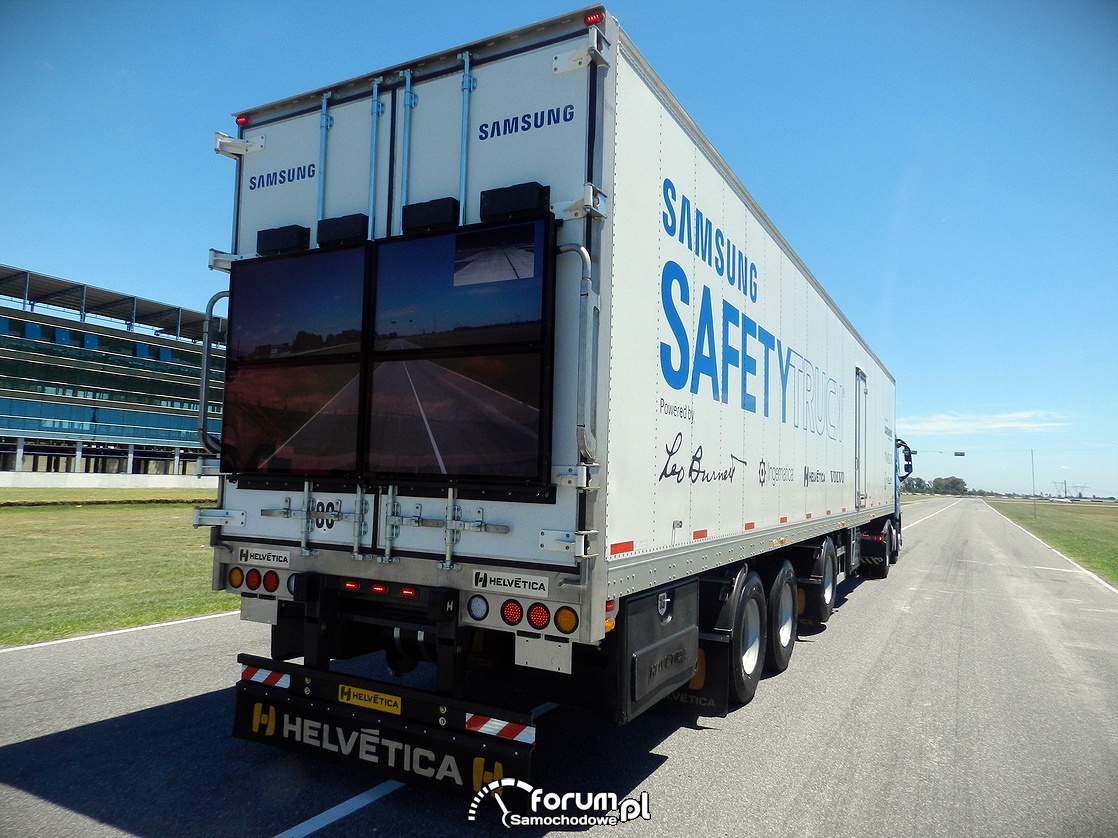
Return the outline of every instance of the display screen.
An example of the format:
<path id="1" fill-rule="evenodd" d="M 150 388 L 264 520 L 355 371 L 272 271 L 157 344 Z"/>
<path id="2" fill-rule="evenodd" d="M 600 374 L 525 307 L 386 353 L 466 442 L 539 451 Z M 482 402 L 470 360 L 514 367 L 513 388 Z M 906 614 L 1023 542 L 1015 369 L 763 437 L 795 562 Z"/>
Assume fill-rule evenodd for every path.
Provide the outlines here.
<path id="1" fill-rule="evenodd" d="M 376 288 L 375 351 L 384 351 L 530 342 L 542 340 L 543 294 L 542 224 L 527 224 L 387 243 L 377 250 Z"/>
<path id="2" fill-rule="evenodd" d="M 277 360 L 287 358 L 311 358 L 334 355 L 356 354 L 360 352 L 365 280 L 366 248 L 362 247 L 333 251 L 314 251 L 282 258 L 233 262 L 231 271 L 228 357 L 232 362 Z"/>
<path id="3" fill-rule="evenodd" d="M 357 445 L 360 397 L 360 363 L 238 365 L 226 377 L 222 433 L 222 468 L 230 472 L 291 473 L 314 475 L 355 473 L 358 463 Z"/>
<path id="4" fill-rule="evenodd" d="M 537 485 L 549 479 L 554 283 L 552 272 L 553 221 L 549 219 L 470 227 L 450 233 L 392 238 L 356 246 L 234 262 L 230 279 L 230 320 L 221 451 L 222 469 L 228 473 L 363 476 L 375 481 Z"/>
<path id="5" fill-rule="evenodd" d="M 321 475 L 355 474 L 359 467 L 362 324 L 365 302 L 367 247 L 315 251 L 288 256 L 233 262 L 230 279 L 230 323 L 222 435 L 222 469 L 229 472 Z"/>
<path id="6" fill-rule="evenodd" d="M 547 454 L 550 381 L 550 307 L 553 292 L 544 257 L 548 225 L 541 221 L 381 243 L 375 258 L 375 314 L 371 373 L 369 381 L 366 474 L 383 479 L 428 477 L 481 481 L 533 482 L 542 479 Z"/>
<path id="7" fill-rule="evenodd" d="M 373 365 L 370 403 L 368 467 L 372 473 L 399 475 L 447 475 L 528 480 L 538 475 L 540 467 L 540 360 L 537 353 L 522 353 L 385 361 Z"/>

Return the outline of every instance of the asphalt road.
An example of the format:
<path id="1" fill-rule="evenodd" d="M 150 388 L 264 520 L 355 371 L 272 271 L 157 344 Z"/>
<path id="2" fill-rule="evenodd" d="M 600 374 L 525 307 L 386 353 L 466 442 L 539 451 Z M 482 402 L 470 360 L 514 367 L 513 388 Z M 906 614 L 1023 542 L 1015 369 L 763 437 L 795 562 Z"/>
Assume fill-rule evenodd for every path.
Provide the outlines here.
<path id="1" fill-rule="evenodd" d="M 534 786 L 549 791 L 614 791 L 621 799 L 646 793 L 650 816 L 596 832 L 652 836 L 1118 836 L 1118 592 L 1083 572 L 976 500 L 933 499 L 906 507 L 905 550 L 887 580 L 851 580 L 841 585 L 838 611 L 822 632 L 801 636 L 788 671 L 763 681 L 754 702 L 723 719 L 695 719 L 656 709 L 621 729 L 565 708 L 545 715 L 539 728 Z M 468 800 L 417 788 L 382 785 L 379 777 L 229 738 L 236 652 L 266 652 L 264 627 L 224 617 L 0 653 L 0 835 L 267 836 L 308 833 L 301 825 L 328 812 L 316 836 L 507 834 L 492 798 L 481 802 L 476 823 L 467 822 Z M 339 818 L 327 811 L 354 800 L 352 814 Z M 543 827 L 520 827 L 512 833 L 549 835 Z"/>
<path id="2" fill-rule="evenodd" d="M 462 474 L 532 475 L 537 468 L 539 410 L 431 360 L 388 361 L 376 368 L 371 421 L 373 425 L 370 441 L 373 470 Z"/>

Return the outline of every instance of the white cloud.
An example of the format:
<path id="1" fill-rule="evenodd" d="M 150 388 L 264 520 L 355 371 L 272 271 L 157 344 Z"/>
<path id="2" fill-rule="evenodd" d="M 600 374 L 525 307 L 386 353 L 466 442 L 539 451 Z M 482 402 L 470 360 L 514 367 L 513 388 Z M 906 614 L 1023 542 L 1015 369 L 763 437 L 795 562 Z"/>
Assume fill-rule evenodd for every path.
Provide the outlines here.
<path id="1" fill-rule="evenodd" d="M 961 435 L 1008 431 L 1041 432 L 1066 427 L 1069 423 L 1065 415 L 1040 411 L 1021 411 L 995 414 L 976 414 L 942 413 L 925 417 L 907 418 L 897 418 L 898 431 L 903 435 Z"/>

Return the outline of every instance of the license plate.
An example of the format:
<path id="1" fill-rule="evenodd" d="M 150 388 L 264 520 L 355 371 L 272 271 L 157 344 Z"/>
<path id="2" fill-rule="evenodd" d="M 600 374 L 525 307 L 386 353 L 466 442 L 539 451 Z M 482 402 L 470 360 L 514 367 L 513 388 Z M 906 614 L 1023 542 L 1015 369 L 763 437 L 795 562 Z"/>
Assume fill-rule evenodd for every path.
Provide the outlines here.
<path id="1" fill-rule="evenodd" d="M 380 712 L 397 715 L 401 715 L 402 701 L 400 696 L 339 684 L 338 689 L 338 702 L 349 704 Z"/>

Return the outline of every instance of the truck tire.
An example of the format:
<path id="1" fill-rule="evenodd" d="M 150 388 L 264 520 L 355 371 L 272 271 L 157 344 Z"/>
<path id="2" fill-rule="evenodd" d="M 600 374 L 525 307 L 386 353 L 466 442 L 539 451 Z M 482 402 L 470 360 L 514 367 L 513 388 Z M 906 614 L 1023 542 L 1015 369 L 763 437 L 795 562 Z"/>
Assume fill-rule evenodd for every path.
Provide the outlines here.
<path id="1" fill-rule="evenodd" d="M 764 667 L 766 651 L 766 606 L 762 581 L 756 573 L 750 572 L 743 585 L 735 609 L 733 628 L 731 634 L 731 699 L 741 705 L 747 704 L 754 696 Z"/>
<path id="2" fill-rule="evenodd" d="M 768 638 L 766 646 L 766 670 L 780 672 L 786 669 L 790 661 L 797 635 L 797 589 L 795 573 L 790 562 L 785 560 L 770 587 L 768 598 Z"/>
<path id="3" fill-rule="evenodd" d="M 821 548 L 821 570 L 823 578 L 823 584 L 809 589 L 808 596 L 805 605 L 805 619 L 815 624 L 820 625 L 827 622 L 832 614 L 837 595 L 837 553 L 831 539 L 827 538 Z"/>
<path id="4" fill-rule="evenodd" d="M 899 554 L 901 543 L 901 537 L 899 532 L 896 527 L 891 527 L 892 535 L 890 542 L 889 563 L 892 564 L 896 564 L 899 558 Z"/>

